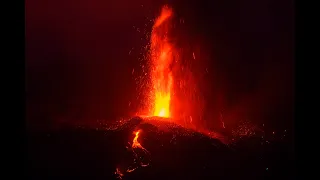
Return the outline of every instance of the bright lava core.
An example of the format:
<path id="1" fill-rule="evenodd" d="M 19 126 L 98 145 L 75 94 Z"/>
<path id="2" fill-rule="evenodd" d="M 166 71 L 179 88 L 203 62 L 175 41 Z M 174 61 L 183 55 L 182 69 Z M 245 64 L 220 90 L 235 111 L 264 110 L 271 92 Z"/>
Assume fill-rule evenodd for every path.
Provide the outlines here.
<path id="1" fill-rule="evenodd" d="M 170 104 L 172 92 L 173 77 L 170 69 L 170 65 L 172 62 L 173 57 L 172 44 L 170 44 L 168 37 L 169 23 L 169 19 L 172 15 L 172 9 L 167 6 L 164 6 L 159 17 L 156 20 L 152 30 L 151 39 L 151 59 L 152 63 L 151 70 L 151 78 L 153 87 L 152 96 L 155 100 L 151 104 L 154 110 L 153 112 L 153 116 L 166 117 L 170 117 Z"/>

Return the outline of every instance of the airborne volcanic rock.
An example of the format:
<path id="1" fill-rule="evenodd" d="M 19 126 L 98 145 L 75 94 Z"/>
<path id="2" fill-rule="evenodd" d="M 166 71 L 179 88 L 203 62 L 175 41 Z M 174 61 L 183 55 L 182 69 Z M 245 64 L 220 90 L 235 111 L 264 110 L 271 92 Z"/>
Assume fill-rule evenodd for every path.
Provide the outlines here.
<path id="1" fill-rule="evenodd" d="M 83 128 L 67 129 L 46 134 L 36 134 L 29 136 L 28 147 L 28 176 L 32 179 L 62 179 L 66 178 L 79 179 L 117 179 L 115 172 L 117 168 L 123 174 L 117 178 L 128 179 L 197 179 L 201 178 L 230 179 L 240 178 L 253 179 L 259 179 L 266 174 L 252 154 L 239 153 L 221 142 L 217 139 L 213 139 L 202 134 L 167 121 L 155 118 L 144 119 L 136 117 L 109 128 L 107 129 L 89 129 Z M 131 148 L 136 131 L 140 132 L 137 140 L 145 150 L 141 149 L 135 149 Z"/>

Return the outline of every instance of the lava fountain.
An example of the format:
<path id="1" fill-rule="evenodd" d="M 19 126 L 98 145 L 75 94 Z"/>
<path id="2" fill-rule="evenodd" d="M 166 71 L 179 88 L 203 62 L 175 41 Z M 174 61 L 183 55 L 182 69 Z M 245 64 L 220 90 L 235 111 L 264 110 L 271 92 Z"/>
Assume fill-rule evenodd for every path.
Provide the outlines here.
<path id="1" fill-rule="evenodd" d="M 170 108 L 171 98 L 172 94 L 173 80 L 172 71 L 170 67 L 173 60 L 173 47 L 169 40 L 168 34 L 170 25 L 170 19 L 173 13 L 171 8 L 165 5 L 162 9 L 160 16 L 156 19 L 152 29 L 151 38 L 150 58 L 151 60 L 151 75 L 152 89 L 151 93 L 152 101 L 150 104 L 153 110 L 152 115 L 162 117 L 171 117 Z"/>

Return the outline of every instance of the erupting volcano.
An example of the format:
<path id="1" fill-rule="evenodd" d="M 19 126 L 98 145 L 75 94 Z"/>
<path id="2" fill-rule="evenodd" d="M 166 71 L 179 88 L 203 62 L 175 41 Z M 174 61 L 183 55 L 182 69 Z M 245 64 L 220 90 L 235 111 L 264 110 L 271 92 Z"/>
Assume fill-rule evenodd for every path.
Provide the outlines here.
<path id="1" fill-rule="evenodd" d="M 141 68 L 136 71 L 135 82 L 138 89 L 135 101 L 130 100 L 128 114 L 121 112 L 119 116 L 109 118 L 103 117 L 89 120 L 84 122 L 78 121 L 70 127 L 59 129 L 49 133 L 45 132 L 31 138 L 27 150 L 31 152 L 29 164 L 31 179 L 147 179 L 173 179 L 224 179 L 266 179 L 261 177 L 269 176 L 276 171 L 283 173 L 286 166 L 288 172 L 293 170 L 288 164 L 282 163 L 276 163 L 272 164 L 270 160 L 277 156 L 283 161 L 287 147 L 277 147 L 281 153 L 271 153 L 260 147 L 266 147 L 270 149 L 272 142 L 280 142 L 278 138 L 284 139 L 288 132 L 267 133 L 245 121 L 237 128 L 233 129 L 221 113 L 219 119 L 215 116 L 220 110 L 220 105 L 216 105 L 214 101 L 219 101 L 211 94 L 220 94 L 207 87 L 211 75 L 206 67 L 211 57 L 206 58 L 210 51 L 203 50 L 206 44 L 201 41 L 201 37 L 193 37 L 194 34 L 189 32 L 190 25 L 197 28 L 192 21 L 187 26 L 182 19 L 186 18 L 177 6 L 176 14 L 171 7 L 165 5 L 150 26 L 145 24 L 148 29 L 146 35 L 148 44 L 142 53 L 144 54 L 143 63 L 139 64 Z M 119 108 L 112 105 L 111 111 L 123 110 L 123 103 Z M 222 131 L 215 127 L 214 121 L 221 123 Z M 125 114 L 130 116 L 117 121 L 115 119 Z M 241 115 L 243 108 L 235 108 Z M 210 72 L 219 72 L 215 69 L 210 70 L 211 66 L 208 66 Z M 139 60 L 138 56 L 132 56 L 134 60 Z M 120 83 L 129 84 L 126 80 Z M 134 106 L 130 106 L 131 102 L 136 103 Z M 101 106 L 104 112 L 106 106 Z M 232 120 L 234 115 L 227 118 Z M 131 75 L 135 73 L 133 68 Z M 130 92 L 125 89 L 125 93 Z M 279 164 L 277 168 L 275 164 Z"/>
<path id="2" fill-rule="evenodd" d="M 170 108 L 171 98 L 172 94 L 173 82 L 173 77 L 172 72 L 170 66 L 173 60 L 173 47 L 170 43 L 168 34 L 170 30 L 170 19 L 173 13 L 171 8 L 164 6 L 159 17 L 155 21 L 152 31 L 151 38 L 151 47 L 150 51 L 151 65 L 151 79 L 153 88 L 151 92 L 152 102 L 150 102 L 151 109 L 153 109 L 152 115 L 162 117 L 171 117 Z"/>
<path id="3" fill-rule="evenodd" d="M 182 137 L 186 137 L 214 139 L 213 144 L 226 148 L 221 141 L 222 140 L 217 133 L 192 130 L 184 127 L 179 123 L 177 123 L 175 118 L 172 113 L 174 102 L 178 102 L 180 100 L 173 101 L 172 97 L 174 89 L 174 74 L 178 72 L 173 72 L 174 66 L 179 64 L 178 52 L 172 43 L 171 22 L 173 15 L 173 9 L 167 6 L 163 6 L 160 14 L 155 20 L 152 28 L 150 42 L 150 48 L 147 54 L 148 59 L 149 71 L 151 86 L 151 90 L 147 92 L 148 96 L 147 101 L 149 111 L 148 116 L 138 117 L 122 122 L 125 124 L 117 124 L 115 129 L 120 129 L 125 127 L 133 129 L 134 136 L 130 150 L 133 154 L 134 163 L 134 167 L 128 166 L 121 170 L 118 167 L 115 172 L 118 178 L 124 177 L 126 173 L 130 173 L 141 167 L 147 167 L 150 161 L 149 157 L 146 164 L 141 161 L 150 155 L 148 150 L 153 148 L 153 153 L 156 147 L 143 147 L 139 141 L 141 131 L 143 130 L 149 139 L 156 138 L 156 139 L 148 141 L 153 143 L 161 139 L 161 147 L 163 147 L 163 143 L 169 142 L 166 136 L 172 136 L 170 143 L 175 143 L 176 140 Z M 195 55 L 192 53 L 193 60 Z M 190 121 L 192 121 L 192 117 L 190 116 Z M 180 81 L 184 79 L 176 79 Z M 160 157 L 164 155 L 156 155 Z M 164 133 L 164 136 L 159 135 Z M 185 108 L 184 111 L 188 111 Z"/>

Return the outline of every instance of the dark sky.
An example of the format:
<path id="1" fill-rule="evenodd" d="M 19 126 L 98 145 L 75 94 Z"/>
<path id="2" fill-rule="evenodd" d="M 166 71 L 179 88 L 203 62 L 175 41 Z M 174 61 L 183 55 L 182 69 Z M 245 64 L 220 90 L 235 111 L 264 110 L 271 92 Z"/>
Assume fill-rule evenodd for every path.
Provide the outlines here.
<path id="1" fill-rule="evenodd" d="M 111 120 L 134 113 L 136 109 L 134 101 L 137 95 L 134 79 L 131 74 L 133 68 L 137 68 L 144 52 L 143 48 L 148 42 L 143 32 L 139 32 L 135 29 L 150 31 L 152 24 L 149 20 L 155 17 L 164 3 L 169 3 L 174 9 L 177 18 L 185 18 L 185 24 L 182 29 L 188 42 L 201 50 L 204 61 L 199 63 L 209 69 L 210 76 L 206 82 L 201 85 L 207 100 L 206 116 L 209 117 L 220 110 L 226 113 L 226 118 L 233 119 L 247 117 L 246 113 L 258 123 L 267 121 L 276 126 L 290 126 L 293 110 L 294 63 L 293 58 L 293 4 L 291 0 L 278 1 L 274 0 L 246 0 L 242 1 L 234 0 L 203 1 L 199 0 L 192 1 L 174 0 L 169 1 L 125 0 L 27 0 L 26 5 L 26 64 L 27 118 L 29 127 L 47 127 L 58 121 L 76 121 L 101 118 Z M 131 107 L 127 106 L 129 101 L 133 102 Z"/>

